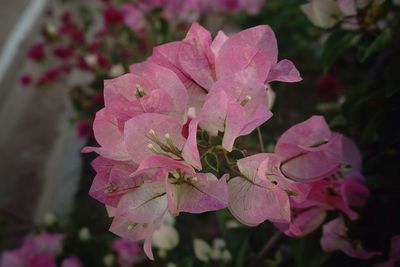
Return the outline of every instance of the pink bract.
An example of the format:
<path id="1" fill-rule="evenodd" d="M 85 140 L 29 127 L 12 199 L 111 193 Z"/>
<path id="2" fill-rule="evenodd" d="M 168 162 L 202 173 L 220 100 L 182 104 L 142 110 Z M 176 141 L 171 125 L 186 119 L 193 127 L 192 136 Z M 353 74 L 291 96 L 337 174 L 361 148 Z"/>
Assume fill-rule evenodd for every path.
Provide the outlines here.
<path id="1" fill-rule="evenodd" d="M 243 223 L 250 226 L 254 226 L 259 224 L 266 220 L 279 223 L 288 223 L 291 219 L 289 197 L 304 199 L 307 194 L 309 189 L 307 185 L 302 185 L 288 180 L 281 175 L 279 171 L 279 159 L 274 154 L 256 154 L 256 155 L 244 158 L 237 162 L 240 171 L 242 175 L 229 180 L 228 184 L 229 194 L 229 209 L 236 218 Z"/>
<path id="2" fill-rule="evenodd" d="M 321 239 L 321 246 L 324 251 L 331 252 L 336 250 L 340 250 L 346 254 L 351 257 L 362 259 L 369 259 L 377 255 L 381 254 L 380 252 L 370 251 L 365 250 L 359 240 L 349 240 L 349 237 L 347 235 L 347 228 L 342 217 L 338 217 L 324 225 L 323 230 L 323 235 Z"/>
<path id="3" fill-rule="evenodd" d="M 279 138 L 274 152 L 284 158 L 281 168 L 283 174 L 287 177 L 296 181 L 305 182 L 315 181 L 328 176 L 337 171 L 342 155 L 342 136 L 331 132 L 323 117 L 321 116 L 312 116 L 311 118 L 290 128 Z"/>

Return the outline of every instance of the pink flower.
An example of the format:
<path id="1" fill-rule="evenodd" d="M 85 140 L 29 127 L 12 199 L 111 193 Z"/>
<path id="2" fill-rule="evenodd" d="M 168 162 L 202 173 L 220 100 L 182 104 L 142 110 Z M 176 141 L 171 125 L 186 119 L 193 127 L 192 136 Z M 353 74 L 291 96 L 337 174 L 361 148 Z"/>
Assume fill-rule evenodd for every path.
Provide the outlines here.
<path id="1" fill-rule="evenodd" d="M 56 266 L 55 259 L 56 255 L 61 252 L 62 248 L 62 244 L 64 236 L 60 234 L 53 234 L 43 233 L 39 235 L 30 235 L 24 238 L 23 242 L 21 247 L 16 249 L 12 251 L 7 251 L 3 253 L 1 261 L 1 266 L 13 267 L 26 266 L 24 265 L 35 267 L 49 266 L 50 267 Z"/>
<path id="2" fill-rule="evenodd" d="M 136 69 L 132 72 L 111 80 L 104 81 L 104 97 L 105 105 L 111 114 L 117 117 L 119 121 L 124 122 L 128 119 L 147 112 L 164 114 L 173 116 L 182 122 L 186 119 L 187 105 L 187 92 L 183 85 L 173 72 L 168 69 L 152 63 L 136 65 Z"/>
<path id="3" fill-rule="evenodd" d="M 187 140 L 181 135 L 183 124 L 174 118 L 166 115 L 153 113 L 146 113 L 137 116 L 131 119 L 125 124 L 124 135 L 127 151 L 133 161 L 139 164 L 147 157 L 153 155 L 163 155 L 176 160 L 183 160 L 188 164 L 199 170 L 201 169 L 200 159 L 196 141 L 197 129 L 197 121 L 195 120 L 191 121 L 189 128 L 189 134 Z"/>
<path id="4" fill-rule="evenodd" d="M 194 107 L 197 115 L 205 99 L 206 95 L 216 81 L 224 77 L 231 77 L 235 74 L 240 72 L 253 74 L 261 83 L 274 81 L 295 82 L 301 80 L 298 72 L 292 63 L 287 60 L 283 60 L 277 63 L 277 45 L 275 37 L 269 26 L 259 26 L 245 30 L 228 37 L 221 30 L 213 41 L 210 33 L 198 24 L 193 23 L 184 40 L 179 42 L 168 43 L 154 48 L 151 61 L 168 68 L 175 72 L 188 90 L 189 98 L 189 107 Z M 135 68 L 134 64 L 131 69 Z"/>
<path id="5" fill-rule="evenodd" d="M 124 17 L 124 21 L 126 25 L 127 25 L 136 33 L 140 35 L 144 35 L 146 28 L 146 15 L 143 10 L 143 9 L 133 4 L 131 4 L 127 3 L 122 6 L 122 12 Z"/>
<path id="6" fill-rule="evenodd" d="M 35 61 L 42 61 L 45 57 L 45 55 L 44 44 L 39 43 L 37 44 L 33 44 L 35 45 L 31 46 L 28 52 L 28 58 Z"/>
<path id="7" fill-rule="evenodd" d="M 69 257 L 64 259 L 61 264 L 61 267 L 83 267 L 83 266 L 80 260 L 75 256 L 71 256 Z"/>
<path id="8" fill-rule="evenodd" d="M 362 259 L 369 259 L 377 255 L 381 254 L 380 252 L 370 251 L 365 250 L 359 240 L 350 240 L 347 234 L 347 227 L 346 227 L 342 217 L 338 217 L 324 225 L 323 230 L 323 235 L 321 239 L 321 246 L 324 251 L 331 252 L 336 250 L 340 250 L 346 254 L 351 257 Z"/>
<path id="9" fill-rule="evenodd" d="M 126 160 L 130 160 L 130 157 L 127 151 L 123 135 L 123 131 L 119 128 L 117 119 L 104 108 L 97 112 L 95 119 L 93 123 L 93 129 L 94 135 L 97 141 L 101 147 L 86 147 L 81 151 L 85 153 L 94 151 L 106 158 L 125 161 Z"/>
<path id="10" fill-rule="evenodd" d="M 286 177 L 297 181 L 308 182 L 326 177 L 337 171 L 342 155 L 342 136 L 331 132 L 323 117 L 321 116 L 312 116 L 311 118 L 290 128 L 280 137 L 276 145 L 275 153 L 281 156 L 284 160 L 281 167 L 282 172 Z"/>
<path id="11" fill-rule="evenodd" d="M 121 267 L 128 267 L 132 266 L 136 263 L 140 262 L 143 258 L 142 251 L 140 248 L 138 243 L 130 240 L 124 239 L 117 239 L 112 242 L 112 246 L 113 250 L 117 253 L 118 258 L 118 262 Z"/>
<path id="12" fill-rule="evenodd" d="M 116 208 L 122 196 L 125 194 L 135 190 L 144 182 L 142 176 L 130 177 L 130 174 L 137 170 L 137 165 L 131 162 L 121 162 L 107 159 L 100 156 L 92 161 L 92 166 L 97 173 L 90 188 L 89 195 L 106 205 L 111 206 Z"/>
<path id="13" fill-rule="evenodd" d="M 209 93 L 200 113 L 200 127 L 208 131 L 211 135 L 216 136 L 220 132 L 224 132 L 222 145 L 226 150 L 231 151 L 235 140 L 238 136 L 250 134 L 254 129 L 262 124 L 269 119 L 272 115 L 268 107 L 269 100 L 267 90 L 265 85 L 246 72 L 236 73 L 231 77 L 226 76 L 215 82 Z"/>
<path id="14" fill-rule="evenodd" d="M 280 223 L 287 223 L 291 221 L 290 202 L 290 198 L 297 202 L 303 202 L 308 194 L 309 186 L 286 179 L 279 170 L 281 160 L 278 155 L 270 154 L 256 154 L 256 155 L 244 158 L 237 162 L 238 168 L 242 175 L 229 180 L 228 184 L 229 192 L 229 208 L 232 214 L 241 222 L 250 226 L 255 226 L 267 220 Z"/>
<path id="15" fill-rule="evenodd" d="M 23 86 L 27 86 L 31 85 L 32 81 L 32 79 L 31 75 L 27 74 L 26 74 L 22 76 L 21 75 L 20 82 Z"/>

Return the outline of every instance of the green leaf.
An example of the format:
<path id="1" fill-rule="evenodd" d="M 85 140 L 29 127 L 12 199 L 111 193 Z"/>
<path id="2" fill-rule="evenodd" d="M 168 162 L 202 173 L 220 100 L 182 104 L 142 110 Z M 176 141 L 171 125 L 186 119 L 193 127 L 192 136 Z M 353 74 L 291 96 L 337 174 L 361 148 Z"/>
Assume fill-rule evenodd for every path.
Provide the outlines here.
<path id="1" fill-rule="evenodd" d="M 298 267 L 322 267 L 332 254 L 324 253 L 321 249 L 320 245 L 320 241 L 321 231 L 316 231 L 311 234 L 301 238 L 294 238 L 290 240 L 291 249 L 292 249 L 295 262 Z"/>
<path id="2" fill-rule="evenodd" d="M 204 155 L 204 158 L 206 165 L 214 171 L 218 173 L 219 171 L 219 163 L 217 155 L 216 155 L 213 153 L 209 152 Z"/>
<path id="3" fill-rule="evenodd" d="M 244 152 L 241 150 L 237 149 L 233 149 L 232 151 L 228 153 L 228 157 L 230 161 L 235 162 L 240 159 L 244 158 L 245 156 Z"/>
<path id="4" fill-rule="evenodd" d="M 246 254 L 248 247 L 248 236 L 243 242 L 237 254 L 235 262 L 236 262 L 235 267 L 240 267 L 244 266 L 244 265 L 246 258 Z"/>
<path id="5" fill-rule="evenodd" d="M 392 39 L 392 33 L 391 29 L 385 29 L 365 50 L 362 56 L 361 61 L 361 62 L 365 62 L 368 58 L 370 56 L 376 52 L 381 49 L 389 43 Z"/>
<path id="6" fill-rule="evenodd" d="M 325 72 L 329 71 L 333 64 L 336 60 L 338 56 L 342 53 L 348 48 L 352 46 L 358 42 L 360 35 L 353 32 L 345 31 L 338 31 L 333 33 L 326 42 L 322 52 L 323 67 Z"/>

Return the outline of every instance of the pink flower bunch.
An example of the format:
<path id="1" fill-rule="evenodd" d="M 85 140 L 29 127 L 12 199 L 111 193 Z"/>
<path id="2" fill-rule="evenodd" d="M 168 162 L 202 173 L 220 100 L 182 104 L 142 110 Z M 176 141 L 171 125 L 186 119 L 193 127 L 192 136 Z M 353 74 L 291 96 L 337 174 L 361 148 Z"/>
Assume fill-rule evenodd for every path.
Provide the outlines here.
<path id="1" fill-rule="evenodd" d="M 25 266 L 30 267 L 55 267 L 57 266 L 55 258 L 62 250 L 64 236 L 61 234 L 55 234 L 43 233 L 39 235 L 29 235 L 24 239 L 21 247 L 11 251 L 7 251 L 2 254 L 1 261 L 1 266 L 13 267 Z"/>
<path id="2" fill-rule="evenodd" d="M 369 196 L 369 192 L 360 173 L 361 167 L 361 157 L 357 148 L 349 139 L 337 133 L 331 131 L 322 116 L 314 116 L 309 119 L 290 128 L 278 140 L 274 153 L 258 154 L 238 160 L 238 166 L 242 175 L 229 180 L 229 208 L 234 216 L 243 223 L 250 226 L 257 225 L 266 220 L 273 222 L 279 229 L 289 236 L 302 236 L 311 232 L 323 223 L 328 210 L 338 209 L 352 219 L 358 218 L 356 213 L 349 206 L 360 206 L 364 204 Z"/>
<path id="3" fill-rule="evenodd" d="M 275 224 L 281 231 L 290 236 L 304 236 L 323 224 L 328 211 L 338 210 L 353 220 L 357 218 L 357 214 L 351 207 L 363 205 L 370 194 L 361 174 L 361 157 L 357 148 L 348 138 L 331 131 L 323 117 L 315 116 L 288 129 L 278 140 L 274 153 L 262 153 L 240 159 L 231 164 L 226 154 L 235 149 L 235 140 L 240 136 L 247 135 L 272 117 L 268 104 L 271 96 L 268 84 L 273 81 L 296 82 L 301 80 L 299 73 L 291 61 L 285 59 L 278 62 L 278 50 L 274 34 L 268 26 L 257 26 L 229 36 L 220 31 L 213 40 L 209 32 L 195 22 L 184 39 L 155 47 L 151 56 L 144 62 L 130 66 L 130 72 L 119 77 L 104 82 L 104 108 L 97 113 L 93 124 L 94 136 L 101 147 L 85 147 L 83 152 L 96 152 L 100 155 L 92 164 L 97 173 L 90 190 L 90 195 L 106 205 L 109 213 L 114 219 L 110 230 L 121 237 L 135 241 L 143 239 L 146 255 L 152 259 L 151 243 L 154 232 L 159 228 L 168 213 L 177 216 L 180 212 L 199 213 L 227 208 L 239 221 L 248 226 L 255 226 L 267 220 Z M 218 177 L 207 168 L 204 158 L 213 149 L 223 151 L 226 159 L 216 159 L 229 165 L 230 171 Z M 198 135 L 205 133 L 221 143 L 205 148 L 198 143 Z"/>
<path id="4" fill-rule="evenodd" d="M 267 26 L 260 26 L 248 29 L 228 37 L 221 30 L 213 41 L 210 33 L 195 22 L 184 40 L 155 47 L 152 56 L 145 62 L 132 65 L 129 73 L 104 82 L 104 96 L 105 108 L 97 112 L 93 125 L 95 138 L 101 147 L 85 147 L 84 152 L 96 151 L 100 155 L 92 164 L 97 173 L 90 191 L 90 195 L 107 205 L 115 218 L 111 226 L 111 231 L 125 238 L 133 240 L 145 240 L 145 252 L 152 259 L 151 242 L 153 233 L 161 224 L 165 215 L 169 213 L 176 216 L 181 212 L 198 213 L 222 209 L 228 206 L 228 174 L 219 179 L 212 173 L 202 172 L 203 168 L 197 143 L 197 131 L 207 131 L 213 137 L 223 132 L 222 148 L 230 152 L 237 137 L 248 134 L 269 119 L 273 115 L 268 108 L 268 94 L 265 83 L 276 80 L 293 82 L 301 79 L 294 65 L 288 60 L 277 61 L 277 43 L 272 30 Z"/>
<path id="5" fill-rule="evenodd" d="M 130 240 L 124 239 L 117 239 L 112 242 L 112 249 L 117 253 L 117 257 L 119 265 L 119 266 L 124 267 L 129 267 L 143 260 L 143 253 L 138 243 Z"/>
<path id="6" fill-rule="evenodd" d="M 143 1 L 132 1 L 125 4 L 122 8 L 125 23 L 132 28 L 134 32 L 140 34 L 144 33 L 146 26 L 146 15 L 158 8 L 163 10 L 161 16 L 169 21 L 172 21 L 178 24 L 181 22 L 186 23 L 190 23 L 198 20 L 201 16 L 210 12 L 246 12 L 250 14 L 255 14 L 259 12 L 263 6 L 265 1 L 261 0 L 224 0 L 220 1 L 206 0 L 187 0 L 183 1 L 173 0 L 149 0 Z"/>

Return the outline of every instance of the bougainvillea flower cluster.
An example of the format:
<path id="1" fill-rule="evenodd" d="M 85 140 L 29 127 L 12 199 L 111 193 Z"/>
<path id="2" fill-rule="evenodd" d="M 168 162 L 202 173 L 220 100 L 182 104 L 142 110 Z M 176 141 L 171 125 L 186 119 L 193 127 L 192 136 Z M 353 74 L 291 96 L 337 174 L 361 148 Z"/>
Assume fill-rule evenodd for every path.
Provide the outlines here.
<path id="1" fill-rule="evenodd" d="M 1 266 L 15 267 L 20 266 L 29 266 L 36 267 L 43 266 L 56 267 L 56 256 L 62 251 L 64 235 L 60 234 L 55 234 L 43 233 L 39 235 L 30 235 L 25 238 L 21 247 L 17 249 L 11 251 L 7 251 L 2 254 L 1 262 Z"/>
<path id="2" fill-rule="evenodd" d="M 356 147 L 350 140 L 338 133 L 332 132 L 322 116 L 315 116 L 290 128 L 279 138 L 274 153 L 264 153 L 233 159 L 228 155 L 238 149 L 238 137 L 249 134 L 272 117 L 269 104 L 272 95 L 268 85 L 271 81 L 296 82 L 301 80 L 300 74 L 290 60 L 278 60 L 277 41 L 271 28 L 265 25 L 254 27 L 229 36 L 220 30 L 213 40 L 210 33 L 195 22 L 183 40 L 165 44 L 155 47 L 151 56 L 144 62 L 132 65 L 129 73 L 104 82 L 104 97 L 105 107 L 97 113 L 93 126 L 96 139 L 100 147 L 85 147 L 84 152 L 96 151 L 99 155 L 92 164 L 97 173 L 90 190 L 90 195 L 106 205 L 110 216 L 114 217 L 110 230 L 122 237 L 133 240 L 144 240 L 145 251 L 149 258 L 153 258 L 151 247 L 153 235 L 169 214 L 176 216 L 182 212 L 199 213 L 227 208 L 244 225 L 255 226 L 267 220 L 273 223 L 288 236 L 300 236 L 311 232 L 324 222 L 327 211 L 337 210 L 354 220 L 358 215 L 350 207 L 363 205 L 369 193 L 361 175 L 361 157 Z M 210 154 L 215 156 L 216 166 L 211 167 Z M 219 165 L 226 165 L 229 171 L 220 172 Z"/>

